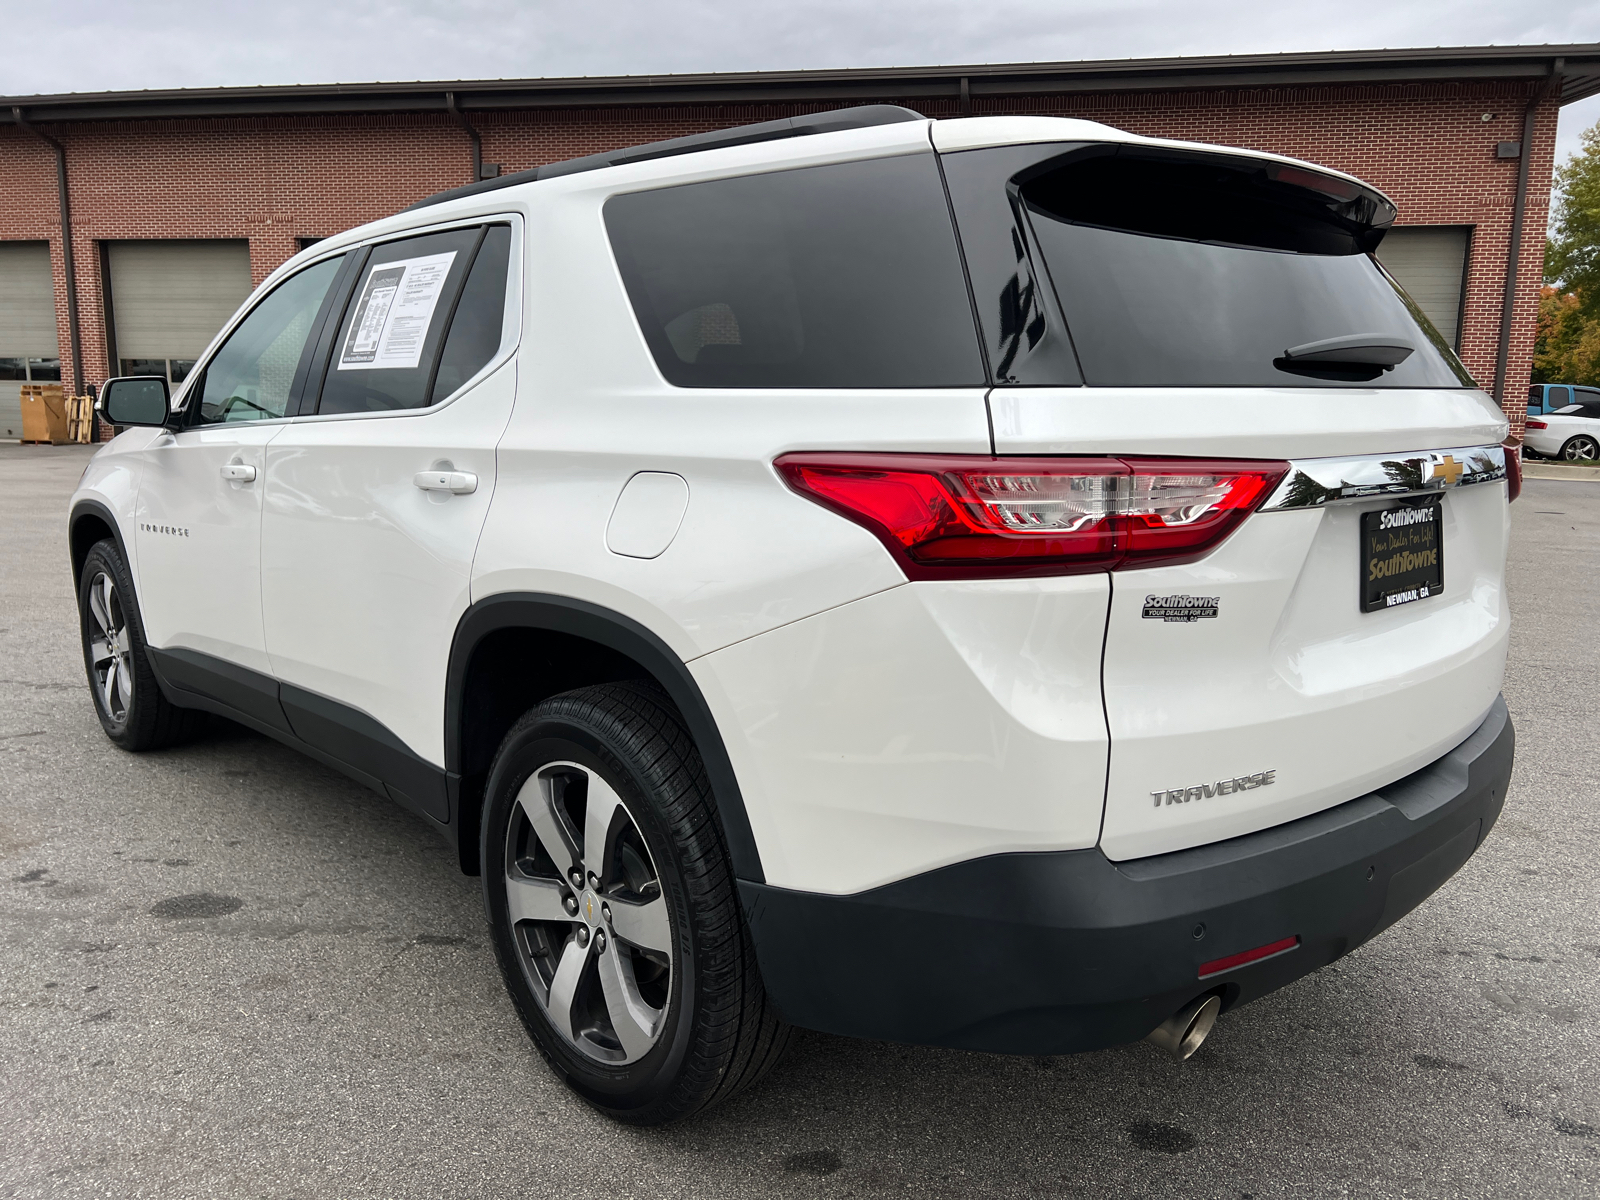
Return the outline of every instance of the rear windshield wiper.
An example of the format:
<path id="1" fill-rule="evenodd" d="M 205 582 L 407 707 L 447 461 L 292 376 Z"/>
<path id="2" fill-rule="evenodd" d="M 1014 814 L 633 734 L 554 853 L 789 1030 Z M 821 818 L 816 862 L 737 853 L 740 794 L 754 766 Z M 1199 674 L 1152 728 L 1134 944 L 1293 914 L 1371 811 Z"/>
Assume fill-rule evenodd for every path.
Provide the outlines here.
<path id="1" fill-rule="evenodd" d="M 1390 368 L 1405 360 L 1417 347 L 1405 337 L 1389 334 L 1367 333 L 1324 339 L 1289 348 L 1284 352 L 1283 359 L 1296 363 L 1329 365 L 1336 364 L 1350 364 Z"/>
<path id="2" fill-rule="evenodd" d="M 1365 333 L 1318 340 L 1289 348 L 1273 364 L 1279 371 L 1311 377 L 1357 382 L 1371 380 L 1392 369 L 1415 351 L 1415 345 L 1405 337 L 1391 334 Z"/>

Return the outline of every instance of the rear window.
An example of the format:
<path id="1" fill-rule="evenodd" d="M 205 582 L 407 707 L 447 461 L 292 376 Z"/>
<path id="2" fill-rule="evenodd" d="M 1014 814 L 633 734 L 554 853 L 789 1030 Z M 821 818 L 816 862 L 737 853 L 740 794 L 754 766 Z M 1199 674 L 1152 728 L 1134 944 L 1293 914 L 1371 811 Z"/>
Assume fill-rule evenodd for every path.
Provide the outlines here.
<path id="1" fill-rule="evenodd" d="M 1036 242 L 1086 384 L 1105 386 L 1474 387 L 1446 342 L 1371 256 L 1394 213 L 1382 196 L 1347 181 L 1299 168 L 1219 155 L 1138 152 L 1098 145 L 1062 153 L 1035 146 L 1035 165 L 1021 170 L 1014 154 L 993 164 L 1008 171 L 1007 192 L 1019 243 Z M 1078 382 L 1063 373 L 1057 383 Z"/>
<path id="2" fill-rule="evenodd" d="M 614 196 L 605 204 L 605 221 L 631 303 L 656 364 L 669 383 L 683 387 L 878 388 L 981 386 L 985 377 L 960 259 L 932 153 L 769 173 Z"/>

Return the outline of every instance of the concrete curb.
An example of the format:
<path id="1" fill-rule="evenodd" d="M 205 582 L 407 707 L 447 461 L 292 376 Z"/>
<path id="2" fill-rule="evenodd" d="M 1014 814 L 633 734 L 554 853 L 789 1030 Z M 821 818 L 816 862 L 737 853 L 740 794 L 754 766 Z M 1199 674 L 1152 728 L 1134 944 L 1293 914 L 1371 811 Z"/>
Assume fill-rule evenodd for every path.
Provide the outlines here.
<path id="1" fill-rule="evenodd" d="M 1523 465 L 1524 478 L 1553 479 L 1572 481 L 1600 481 L 1600 467 L 1578 466 L 1568 466 L 1545 462 L 1535 462 L 1524 460 Z"/>

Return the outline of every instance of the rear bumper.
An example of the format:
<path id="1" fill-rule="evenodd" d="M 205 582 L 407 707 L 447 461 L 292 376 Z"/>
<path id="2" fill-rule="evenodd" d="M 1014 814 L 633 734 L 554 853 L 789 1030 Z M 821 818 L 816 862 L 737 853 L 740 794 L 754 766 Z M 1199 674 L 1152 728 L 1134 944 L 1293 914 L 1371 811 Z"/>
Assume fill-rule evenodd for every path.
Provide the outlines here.
<path id="1" fill-rule="evenodd" d="M 1098 849 L 993 856 L 966 861 L 851 896 L 808 893 L 739 882 L 768 995 L 791 1023 L 835 1034 L 1008 1053 L 1051 1054 L 1094 1049 L 1139 1039 L 1194 996 L 1217 991 L 1228 1009 L 1266 994 L 1342 956 L 1410 912 L 1466 862 L 1500 814 L 1512 766 L 1515 736 L 1503 699 L 1497 698 L 1483 724 L 1457 748 L 1398 783 L 1310 817 L 1212 845 L 1120 863 L 1109 861 Z M 1268 959 L 1200 978 L 1200 965 L 1297 935 L 1298 947 Z"/>

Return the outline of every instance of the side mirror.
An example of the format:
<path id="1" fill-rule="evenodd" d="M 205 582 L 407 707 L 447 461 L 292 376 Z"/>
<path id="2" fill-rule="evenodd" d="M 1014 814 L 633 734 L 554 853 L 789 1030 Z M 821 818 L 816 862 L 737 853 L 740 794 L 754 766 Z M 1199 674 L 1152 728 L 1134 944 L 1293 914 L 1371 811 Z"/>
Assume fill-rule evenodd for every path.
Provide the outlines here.
<path id="1" fill-rule="evenodd" d="M 100 409 L 103 420 L 117 426 L 165 426 L 170 418 L 170 400 L 167 380 L 154 376 L 118 377 L 107 381 L 100 388 Z"/>

